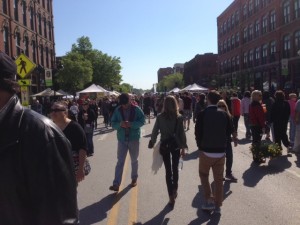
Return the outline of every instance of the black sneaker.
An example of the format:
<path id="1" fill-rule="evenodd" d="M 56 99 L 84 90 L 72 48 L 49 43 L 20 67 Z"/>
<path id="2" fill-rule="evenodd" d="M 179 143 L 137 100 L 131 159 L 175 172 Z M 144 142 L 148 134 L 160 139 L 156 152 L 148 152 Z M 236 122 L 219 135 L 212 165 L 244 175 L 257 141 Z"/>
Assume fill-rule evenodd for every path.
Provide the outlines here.
<path id="1" fill-rule="evenodd" d="M 233 182 L 237 182 L 238 179 L 233 175 L 231 174 L 229 175 L 227 175 L 225 176 L 226 180 L 232 181 Z"/>

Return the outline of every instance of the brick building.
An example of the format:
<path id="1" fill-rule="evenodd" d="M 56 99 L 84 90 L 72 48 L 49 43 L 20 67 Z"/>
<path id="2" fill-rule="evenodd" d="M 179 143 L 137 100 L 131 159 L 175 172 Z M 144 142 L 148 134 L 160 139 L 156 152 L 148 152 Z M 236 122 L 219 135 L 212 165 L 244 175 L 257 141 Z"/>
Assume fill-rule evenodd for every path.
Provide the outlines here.
<path id="1" fill-rule="evenodd" d="M 218 32 L 218 51 L 219 55 L 218 62 L 221 86 L 236 87 L 240 87 L 242 91 L 250 88 L 270 90 L 274 90 L 278 88 L 290 90 L 299 90 L 300 86 L 300 58 L 299 54 L 300 46 L 300 0 L 234 0 L 232 4 L 217 18 Z"/>
<path id="2" fill-rule="evenodd" d="M 185 85 L 196 83 L 202 86 L 206 87 L 210 87 L 215 85 L 215 83 L 210 82 L 217 78 L 218 70 L 217 64 L 218 56 L 217 54 L 209 53 L 205 53 L 207 54 L 200 55 L 196 55 L 193 59 L 189 61 L 184 64 L 184 73 L 183 77 Z"/>
<path id="3" fill-rule="evenodd" d="M 45 89 L 45 69 L 50 69 L 51 72 L 55 67 L 55 48 L 53 26 L 53 13 L 52 0 L 2 0 L 0 3 L 0 24 L 1 28 L 0 43 L 0 47 L 1 51 L 5 52 L 12 57 L 17 58 L 22 52 L 33 62 L 38 65 L 32 73 L 27 75 L 26 79 L 31 79 L 30 93 L 35 93 Z"/>

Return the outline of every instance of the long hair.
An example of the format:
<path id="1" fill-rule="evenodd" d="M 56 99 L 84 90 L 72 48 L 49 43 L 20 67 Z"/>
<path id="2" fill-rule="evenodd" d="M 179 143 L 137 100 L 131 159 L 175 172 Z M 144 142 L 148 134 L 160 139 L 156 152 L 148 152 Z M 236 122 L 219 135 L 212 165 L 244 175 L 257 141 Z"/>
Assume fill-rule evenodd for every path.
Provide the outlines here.
<path id="1" fill-rule="evenodd" d="M 227 114 L 231 117 L 232 117 L 232 116 L 228 108 L 228 105 L 226 103 L 226 101 L 225 101 L 222 99 L 218 101 L 217 106 L 219 107 L 224 106 L 224 109 Z"/>
<path id="2" fill-rule="evenodd" d="M 163 108 L 162 112 L 165 117 L 169 119 L 173 118 L 177 118 L 179 114 L 179 109 L 177 101 L 175 97 L 170 95 L 166 97 L 164 101 Z"/>

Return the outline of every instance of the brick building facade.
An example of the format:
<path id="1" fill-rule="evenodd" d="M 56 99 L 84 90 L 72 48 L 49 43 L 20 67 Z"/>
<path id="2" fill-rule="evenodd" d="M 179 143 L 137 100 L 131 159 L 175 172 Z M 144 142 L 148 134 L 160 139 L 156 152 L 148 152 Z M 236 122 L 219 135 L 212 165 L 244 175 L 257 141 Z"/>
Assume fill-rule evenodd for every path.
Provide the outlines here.
<path id="1" fill-rule="evenodd" d="M 299 90 L 300 86 L 300 58 L 299 54 L 300 46 L 300 0 L 234 0 L 232 4 L 217 18 L 218 32 L 218 51 L 219 55 L 218 62 L 221 86 L 234 87 L 240 87 L 242 91 L 250 88 L 270 90 L 280 89 L 293 90 Z"/>
<path id="2" fill-rule="evenodd" d="M 183 76 L 184 82 L 186 86 L 190 84 L 196 83 L 202 86 L 206 87 L 210 87 L 215 85 L 215 83 L 211 81 L 217 79 L 218 69 L 217 64 L 218 56 L 217 54 L 209 53 L 205 53 L 207 54 L 200 55 L 196 55 L 193 59 L 189 61 L 184 64 L 184 74 Z"/>
<path id="3" fill-rule="evenodd" d="M 12 57 L 17 58 L 22 52 L 33 62 L 39 66 L 30 74 L 26 78 L 31 80 L 32 83 L 30 92 L 35 93 L 45 89 L 45 75 L 44 73 L 45 69 L 55 69 L 55 48 L 53 22 L 53 11 L 52 0 L 2 0 L 0 3 L 0 24 L 1 28 L 0 43 L 0 47 L 1 51 L 5 52 Z"/>

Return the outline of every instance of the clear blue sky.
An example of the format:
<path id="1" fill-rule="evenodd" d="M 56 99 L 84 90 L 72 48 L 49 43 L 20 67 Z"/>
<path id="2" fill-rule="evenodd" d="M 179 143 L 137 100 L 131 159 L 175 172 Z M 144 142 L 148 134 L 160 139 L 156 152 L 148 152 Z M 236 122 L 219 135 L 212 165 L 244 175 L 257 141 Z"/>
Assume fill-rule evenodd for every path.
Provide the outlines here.
<path id="1" fill-rule="evenodd" d="M 82 36 L 89 37 L 94 49 L 97 49 L 111 56 L 120 57 L 121 61 L 122 71 L 121 71 L 123 82 L 131 84 L 136 88 L 148 89 L 152 88 L 154 83 L 157 83 L 157 72 L 159 68 L 172 67 L 176 63 L 184 63 L 192 59 L 197 54 L 203 54 L 209 52 L 217 53 L 217 18 L 234 0 L 118 0 L 53 0 L 54 8 L 54 30 L 56 46 L 56 55 L 61 56 L 71 50 L 72 44 L 76 43 L 77 39 Z"/>

